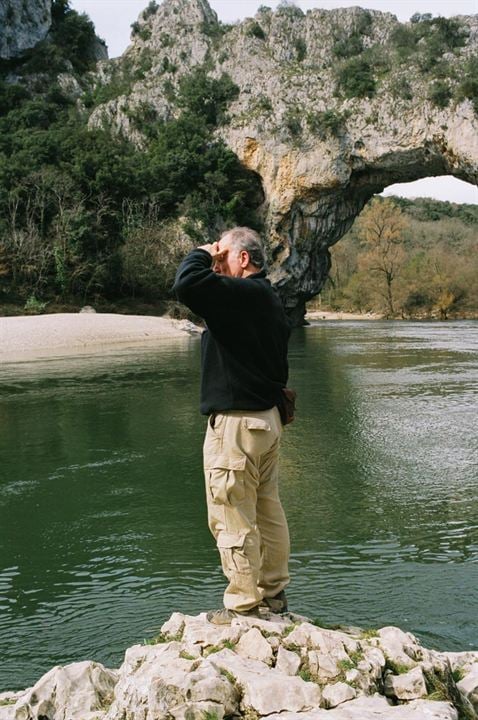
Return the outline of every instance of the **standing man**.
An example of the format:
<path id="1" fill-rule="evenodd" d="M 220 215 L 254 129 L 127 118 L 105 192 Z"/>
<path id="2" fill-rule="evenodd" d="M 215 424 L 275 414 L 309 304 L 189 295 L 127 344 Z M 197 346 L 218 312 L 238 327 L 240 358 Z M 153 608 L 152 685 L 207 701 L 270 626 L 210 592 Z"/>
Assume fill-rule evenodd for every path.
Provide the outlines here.
<path id="1" fill-rule="evenodd" d="M 259 616 L 260 606 L 275 612 L 287 612 L 287 603 L 284 589 L 288 584 L 289 536 L 286 518 L 280 502 L 278 488 L 278 460 L 282 426 L 278 407 L 288 376 L 287 350 L 290 328 L 279 298 L 266 278 L 264 252 L 259 235 L 248 227 L 237 227 L 224 233 L 218 242 L 201 246 L 188 254 L 179 266 L 174 286 L 178 299 L 206 321 L 207 327 L 201 340 L 201 413 L 209 416 L 203 450 L 209 527 L 217 542 L 223 571 L 229 583 L 224 594 L 224 608 L 207 613 L 208 620 L 217 625 L 228 624 L 236 616 Z"/>

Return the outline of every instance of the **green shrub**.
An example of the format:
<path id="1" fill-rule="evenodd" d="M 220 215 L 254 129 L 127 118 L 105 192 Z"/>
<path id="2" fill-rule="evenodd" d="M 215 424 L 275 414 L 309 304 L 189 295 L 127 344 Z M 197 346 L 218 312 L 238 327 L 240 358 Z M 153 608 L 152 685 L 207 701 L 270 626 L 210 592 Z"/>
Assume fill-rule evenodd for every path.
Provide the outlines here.
<path id="1" fill-rule="evenodd" d="M 306 117 L 306 121 L 311 131 L 324 138 L 329 131 L 332 136 L 337 136 L 343 127 L 346 117 L 344 115 L 332 110 L 326 110 L 328 111 L 314 113 L 309 112 Z"/>
<path id="2" fill-rule="evenodd" d="M 302 18 L 304 15 L 303 11 L 297 6 L 293 0 L 280 0 L 276 10 L 282 15 L 291 18 Z"/>
<path id="3" fill-rule="evenodd" d="M 302 114 L 298 108 L 294 107 L 292 108 L 288 108 L 284 114 L 283 118 L 284 124 L 287 129 L 292 137 L 298 137 L 302 132 L 302 127 L 301 120 Z"/>
<path id="4" fill-rule="evenodd" d="M 336 57 L 346 59 L 358 55 L 362 52 L 364 47 L 362 38 L 358 33 L 354 33 L 349 36 L 340 36 L 335 42 L 332 49 L 333 52 Z"/>
<path id="5" fill-rule="evenodd" d="M 172 46 L 174 45 L 174 41 L 168 33 L 164 32 L 160 34 L 160 42 L 162 47 L 167 47 Z"/>
<path id="6" fill-rule="evenodd" d="M 156 1 L 154 0 L 150 0 L 149 4 L 143 12 L 143 17 L 145 20 L 156 13 L 159 7 Z"/>
<path id="7" fill-rule="evenodd" d="M 478 58 L 470 58 L 464 69 L 464 73 L 457 89 L 457 98 L 459 102 L 466 98 L 472 101 L 475 113 L 478 115 Z"/>
<path id="8" fill-rule="evenodd" d="M 305 58 L 307 54 L 307 47 L 305 42 L 303 38 L 297 38 L 294 44 L 296 52 L 298 62 L 302 62 Z"/>
<path id="9" fill-rule="evenodd" d="M 451 98 L 452 94 L 449 84 L 441 80 L 437 80 L 431 84 L 428 97 L 434 105 L 440 108 L 444 108 L 448 105 Z"/>
<path id="10" fill-rule="evenodd" d="M 246 35 L 250 37 L 255 37 L 261 40 L 265 40 L 266 36 L 263 29 L 257 21 L 252 21 L 247 27 L 246 31 Z"/>
<path id="11" fill-rule="evenodd" d="M 229 103 L 239 95 L 239 88 L 234 84 L 229 75 L 225 73 L 217 80 L 210 78 L 202 67 L 181 79 L 177 103 L 179 107 L 186 108 L 193 114 L 203 118 L 210 125 L 219 125 L 224 123 L 226 119 L 226 110 Z"/>
<path id="12" fill-rule="evenodd" d="M 393 80 L 390 86 L 390 92 L 394 98 L 401 98 L 405 100 L 411 100 L 413 97 L 413 93 L 410 85 L 408 81 L 405 77 L 401 77 Z"/>
<path id="13" fill-rule="evenodd" d="M 369 63 L 360 58 L 351 58 L 340 70 L 338 76 L 339 84 L 347 98 L 358 97 L 372 97 L 375 92 L 376 83 Z"/>

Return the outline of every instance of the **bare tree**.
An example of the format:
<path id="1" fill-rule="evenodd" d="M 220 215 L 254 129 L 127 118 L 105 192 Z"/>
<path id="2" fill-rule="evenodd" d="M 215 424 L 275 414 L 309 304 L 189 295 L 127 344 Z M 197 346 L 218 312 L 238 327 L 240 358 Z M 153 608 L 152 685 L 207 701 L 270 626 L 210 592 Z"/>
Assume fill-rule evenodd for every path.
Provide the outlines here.
<path id="1" fill-rule="evenodd" d="M 359 258 L 359 268 L 369 273 L 371 281 L 375 280 L 375 290 L 384 300 L 388 316 L 393 316 L 395 312 L 394 297 L 393 292 L 394 282 L 399 275 L 406 259 L 406 253 L 402 245 L 405 231 L 408 225 L 407 220 L 401 210 L 390 200 L 376 198 L 368 205 L 359 218 L 357 223 L 359 236 L 366 250 Z"/>

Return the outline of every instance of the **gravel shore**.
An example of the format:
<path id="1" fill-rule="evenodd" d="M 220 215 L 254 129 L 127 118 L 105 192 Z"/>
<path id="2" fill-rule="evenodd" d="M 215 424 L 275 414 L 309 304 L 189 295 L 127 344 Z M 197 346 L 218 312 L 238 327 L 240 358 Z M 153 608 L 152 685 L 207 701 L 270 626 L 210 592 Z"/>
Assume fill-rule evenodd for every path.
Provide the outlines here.
<path id="1" fill-rule="evenodd" d="M 29 360 L 42 357 L 68 355 L 84 352 L 100 352 L 108 347 L 119 346 L 144 345 L 160 341 L 165 338 L 183 338 L 187 336 L 188 324 L 184 322 L 161 317 L 89 313 L 61 313 L 51 315 L 8 317 L 0 317 L 0 361 L 12 361 Z"/>

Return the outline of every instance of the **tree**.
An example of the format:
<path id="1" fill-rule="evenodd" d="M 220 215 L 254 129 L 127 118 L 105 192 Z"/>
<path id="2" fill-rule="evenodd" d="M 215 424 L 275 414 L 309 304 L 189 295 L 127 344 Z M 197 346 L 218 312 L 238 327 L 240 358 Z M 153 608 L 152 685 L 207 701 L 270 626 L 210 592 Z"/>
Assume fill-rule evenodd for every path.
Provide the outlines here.
<path id="1" fill-rule="evenodd" d="M 358 234 L 366 250 L 359 258 L 359 269 L 369 273 L 371 281 L 376 283 L 375 290 L 384 299 L 388 316 L 393 316 L 395 312 L 393 289 L 395 281 L 400 273 L 406 257 L 405 251 L 401 244 L 404 239 L 404 234 L 407 227 L 407 221 L 403 213 L 391 200 L 375 198 L 367 207 L 358 220 Z"/>

